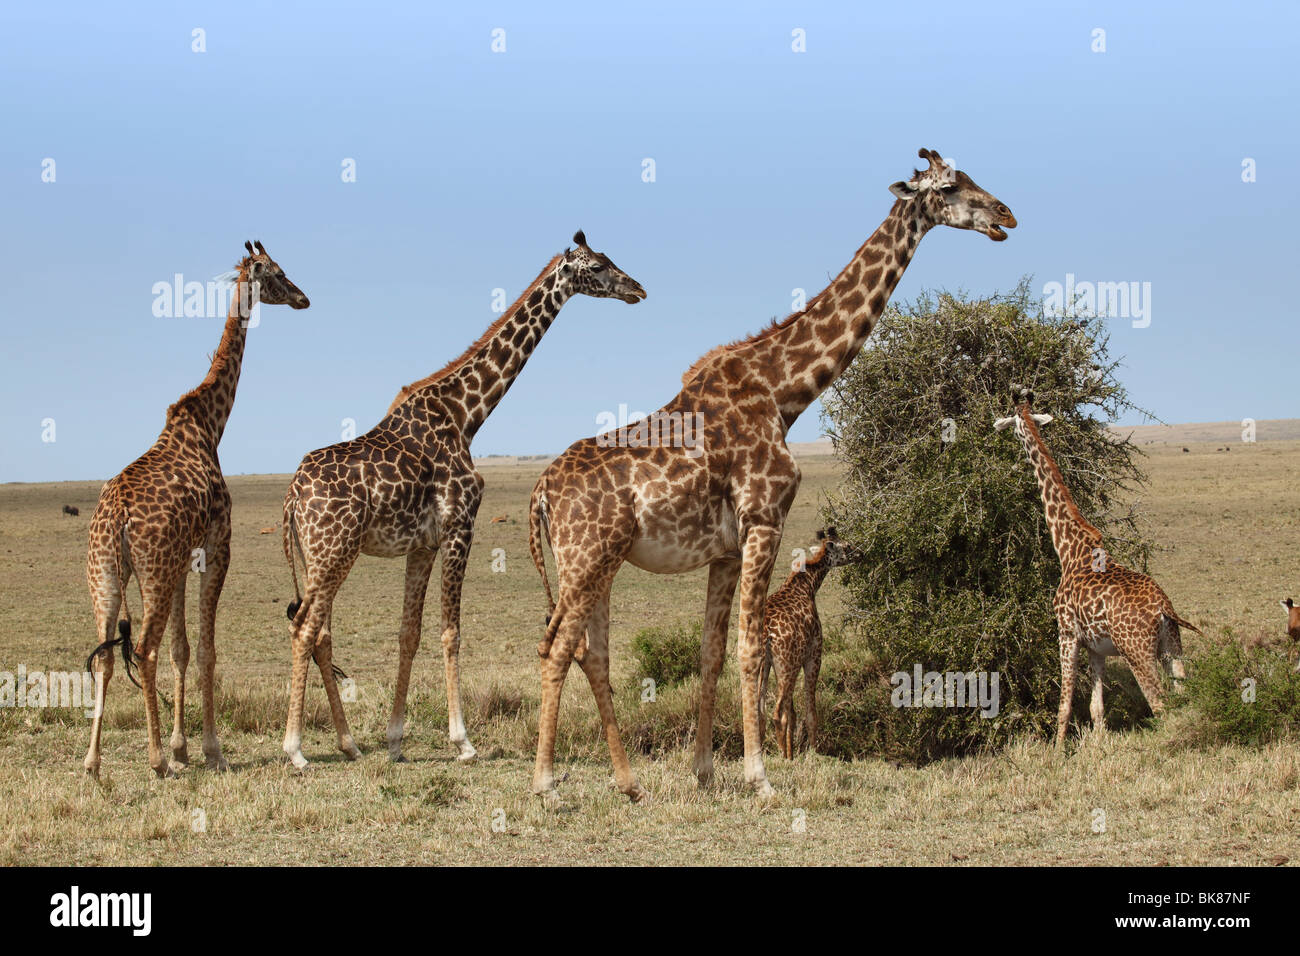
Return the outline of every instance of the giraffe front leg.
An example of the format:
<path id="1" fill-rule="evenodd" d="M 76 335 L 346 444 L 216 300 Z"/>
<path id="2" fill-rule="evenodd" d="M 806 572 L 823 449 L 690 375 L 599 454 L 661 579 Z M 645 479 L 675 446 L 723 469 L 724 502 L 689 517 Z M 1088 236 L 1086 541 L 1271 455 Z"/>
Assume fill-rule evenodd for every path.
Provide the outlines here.
<path id="1" fill-rule="evenodd" d="M 200 609 L 198 661 L 202 710 L 202 746 L 206 769 L 224 772 L 229 768 L 223 755 L 216 729 L 215 686 L 215 620 L 218 603 L 229 565 L 230 552 L 229 539 L 229 520 L 218 530 L 209 546 L 206 566 L 200 577 Z"/>
<path id="2" fill-rule="evenodd" d="M 185 681 L 190 654 L 185 622 L 185 578 L 182 578 L 173 596 L 170 621 L 169 651 L 173 669 L 174 681 L 173 716 L 173 731 L 169 742 L 174 766 L 181 767 L 188 765 L 187 739 L 184 731 Z"/>
<path id="3" fill-rule="evenodd" d="M 1103 681 L 1105 669 L 1105 656 L 1090 650 L 1089 655 L 1092 686 L 1091 691 L 1090 714 L 1095 732 L 1106 732 L 1106 726 L 1103 695 Z"/>
<path id="4" fill-rule="evenodd" d="M 1058 748 L 1064 745 L 1071 712 L 1079 649 L 1078 639 L 1073 630 L 1062 627 L 1059 637 L 1059 642 L 1061 665 L 1061 694 L 1058 712 L 1058 721 L 1056 744 Z"/>
<path id="5" fill-rule="evenodd" d="M 744 757 L 745 781 L 761 796 L 770 796 L 774 791 L 767 779 L 762 757 L 759 718 L 761 707 L 759 693 L 765 657 L 762 630 L 766 593 L 780 535 L 780 528 L 772 526 L 750 525 L 745 537 L 740 585 L 741 599 L 738 648 L 742 682 L 742 707 L 744 731 Z"/>
<path id="6" fill-rule="evenodd" d="M 465 762 L 473 761 L 478 753 L 469 741 L 463 717 L 459 663 L 461 594 L 472 538 L 472 529 L 467 529 L 445 542 L 442 559 L 441 605 L 442 619 L 441 643 L 443 648 L 448 708 L 448 730 L 450 742 L 458 749 L 458 760 Z"/>
<path id="7" fill-rule="evenodd" d="M 402 619 L 399 632 L 399 664 L 392 709 L 386 732 L 390 761 L 397 763 L 406 762 L 402 752 L 406 708 L 411 668 L 420 643 L 425 598 L 429 579 L 436 555 L 431 549 L 420 549 L 407 554 Z"/>
<path id="8" fill-rule="evenodd" d="M 693 771 L 700 786 L 707 786 L 712 782 L 714 774 L 713 743 L 713 728 L 718 677 L 725 661 L 726 641 L 734 595 L 741 572 L 741 561 L 733 559 L 715 561 L 710 566 L 701 650 L 701 693 L 693 762 Z"/>

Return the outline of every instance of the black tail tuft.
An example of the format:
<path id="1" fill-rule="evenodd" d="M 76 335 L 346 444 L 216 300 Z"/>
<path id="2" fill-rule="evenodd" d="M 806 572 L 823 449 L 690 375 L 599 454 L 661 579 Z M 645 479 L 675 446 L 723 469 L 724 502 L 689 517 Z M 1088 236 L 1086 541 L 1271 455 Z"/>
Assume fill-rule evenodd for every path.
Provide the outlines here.
<path id="1" fill-rule="evenodd" d="M 552 618 L 552 614 L 547 614 L 545 620 L 545 626 L 549 626 Z"/>
<path id="2" fill-rule="evenodd" d="M 298 611 L 302 603 L 301 598 L 290 601 L 286 608 L 286 613 L 288 618 L 291 622 L 295 620 Z"/>
<path id="3" fill-rule="evenodd" d="M 131 623 L 129 619 L 123 619 L 118 622 L 118 629 L 119 637 L 123 640 L 129 640 L 131 636 Z"/>

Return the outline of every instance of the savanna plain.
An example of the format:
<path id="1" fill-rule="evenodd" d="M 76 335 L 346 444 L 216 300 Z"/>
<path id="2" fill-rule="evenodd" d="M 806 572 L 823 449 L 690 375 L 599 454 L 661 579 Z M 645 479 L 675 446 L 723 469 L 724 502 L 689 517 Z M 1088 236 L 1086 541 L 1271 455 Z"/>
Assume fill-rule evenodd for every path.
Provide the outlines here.
<path id="1" fill-rule="evenodd" d="M 634 767 L 654 800 L 637 806 L 609 788 L 611 770 L 594 703 L 581 670 L 572 668 L 562 703 L 556 766 L 562 800 L 551 807 L 529 793 L 539 697 L 537 646 L 545 600 L 527 548 L 527 505 L 532 485 L 548 458 L 480 461 L 487 485 L 464 591 L 461 657 L 469 734 L 480 755 L 474 764 L 457 763 L 448 742 L 435 570 L 412 679 L 403 765 L 389 763 L 384 737 L 396 666 L 404 562 L 361 557 L 334 605 L 335 659 L 355 681 L 356 701 L 345 705 L 364 759 L 351 763 L 338 752 L 320 679 L 312 669 L 304 746 L 312 765 L 296 773 L 281 754 L 290 659 L 285 604 L 294 594 L 278 527 L 287 476 L 229 476 L 234 505 L 233 553 L 217 623 L 218 728 L 231 772 L 209 772 L 202 765 L 197 667 L 191 657 L 186 718 L 192 764 L 175 779 L 157 779 L 147 766 L 143 702 L 118 665 L 110 688 L 100 782 L 81 770 L 90 723 L 81 709 L 0 708 L 0 865 L 787 864 L 974 865 L 978 864 L 1263 865 L 1300 862 L 1300 747 L 1286 742 L 1256 747 L 1198 745 L 1179 709 L 1135 731 L 1073 734 L 1062 754 L 1045 739 L 1021 739 L 1003 751 L 912 766 L 876 757 L 849 762 L 808 753 L 783 761 L 769 732 L 765 757 L 776 798 L 760 801 L 745 787 L 740 761 L 720 758 L 713 786 L 699 789 L 690 770 L 690 742 L 653 757 L 630 747 Z M 1245 443 L 1225 426 L 1144 427 L 1135 434 L 1151 479 L 1137 503 L 1157 547 L 1150 569 L 1182 615 L 1203 627 L 1207 640 L 1284 638 L 1283 597 L 1300 597 L 1298 486 L 1300 431 L 1294 423 L 1262 423 L 1258 442 Z M 87 525 L 102 482 L 0 486 L 0 670 L 78 671 L 96 640 L 84 574 Z M 613 592 L 611 639 L 615 687 L 636 683 L 630 644 L 641 627 L 695 622 L 703 615 L 705 572 L 660 577 L 624 565 Z M 803 484 L 786 528 L 782 551 L 809 544 L 844 466 L 822 448 L 803 447 Z M 738 711 L 734 610 L 719 708 Z M 826 627 L 840 626 L 847 598 L 833 575 L 818 598 Z M 617 697 L 623 737 L 657 705 L 625 692 Z M 188 598 L 191 649 L 197 645 L 197 583 L 191 580 Z M 172 698 L 166 640 L 159 661 L 159 686 Z M 1185 633 L 1191 667 L 1201 638 Z M 133 581 L 127 599 L 137 614 L 140 600 Z M 160 708 L 166 746 L 171 710 Z"/>

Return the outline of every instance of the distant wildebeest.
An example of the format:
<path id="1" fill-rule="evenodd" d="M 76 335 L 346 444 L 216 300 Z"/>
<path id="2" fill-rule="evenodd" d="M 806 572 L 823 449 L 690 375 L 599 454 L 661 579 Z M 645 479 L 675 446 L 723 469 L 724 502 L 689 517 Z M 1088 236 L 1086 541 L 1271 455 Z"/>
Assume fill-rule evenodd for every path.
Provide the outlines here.
<path id="1" fill-rule="evenodd" d="M 66 515 L 75 516 L 79 516 L 79 510 L 77 507 L 69 505 L 64 505 L 62 511 Z"/>

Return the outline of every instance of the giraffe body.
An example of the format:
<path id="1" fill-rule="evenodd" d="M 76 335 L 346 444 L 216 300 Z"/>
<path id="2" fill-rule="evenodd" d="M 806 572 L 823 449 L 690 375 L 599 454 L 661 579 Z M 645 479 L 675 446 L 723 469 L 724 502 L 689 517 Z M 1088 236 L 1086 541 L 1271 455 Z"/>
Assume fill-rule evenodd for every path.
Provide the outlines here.
<path id="1" fill-rule="evenodd" d="M 530 549 L 543 581 L 551 613 L 538 650 L 541 657 L 542 698 L 533 791 L 550 796 L 554 788 L 553 758 L 560 696 L 570 663 L 576 660 L 588 677 L 601 716 L 619 790 L 637 802 L 649 796 L 631 770 L 619 736 L 609 681 L 608 625 L 610 591 L 615 574 L 625 560 L 656 573 L 679 573 L 706 566 L 710 569 L 701 654 L 702 690 L 693 768 L 702 785 L 713 777 L 712 736 L 713 710 L 733 597 L 740 590 L 740 655 L 743 694 L 746 782 L 762 795 L 772 793 L 762 762 L 759 687 L 764 658 L 761 630 L 766 591 L 786 515 L 798 489 L 801 474 L 784 441 L 791 424 L 852 361 L 870 333 L 923 235 L 937 223 L 979 231 L 999 242 L 1016 223 L 1011 211 L 930 150 L 920 151 L 929 168 L 889 187 L 897 199 L 889 215 L 830 286 L 797 313 L 744 340 L 709 351 L 686 372 L 680 393 L 650 418 L 702 422 L 697 442 L 651 440 L 635 426 L 576 442 L 545 470 L 534 489 L 530 510 Z M 557 565 L 558 598 L 552 595 L 543 557 L 543 539 L 550 544 Z"/>
<path id="2" fill-rule="evenodd" d="M 1159 663 L 1167 660 L 1176 683 L 1184 678 L 1180 628 L 1186 627 L 1199 633 L 1199 629 L 1177 615 L 1168 596 L 1150 576 L 1127 568 L 1111 560 L 1103 544 L 1101 533 L 1081 515 L 1037 427 L 1052 420 L 1050 416 L 1032 413 L 1032 395 L 1026 390 L 1017 390 L 1014 416 L 994 422 L 998 431 L 1012 425 L 1034 469 L 1044 504 L 1046 520 L 1062 570 L 1053 605 L 1057 622 L 1062 675 L 1057 734 L 1057 746 L 1064 743 L 1071 712 L 1073 692 L 1082 650 L 1088 653 L 1092 684 L 1090 715 L 1097 730 L 1105 730 L 1103 681 L 1106 656 L 1122 656 L 1127 662 L 1155 715 L 1164 712 Z"/>
<path id="3" fill-rule="evenodd" d="M 822 629 L 815 596 L 832 569 L 861 559 L 857 551 L 839 541 L 834 528 L 818 533 L 818 540 L 810 550 L 803 567 L 793 570 L 781 587 L 767 598 L 764 612 L 763 633 L 766 661 L 759 698 L 766 700 L 766 685 L 774 672 L 776 683 L 776 696 L 772 714 L 780 749 L 786 760 L 793 757 L 796 740 L 794 693 L 800 671 L 804 676 L 804 743 L 809 750 L 816 749 L 816 691 L 822 660 Z"/>
<path id="4" fill-rule="evenodd" d="M 391 760 L 400 761 L 411 666 L 420 642 L 425 597 L 435 558 L 441 552 L 441 638 L 447 687 L 449 736 L 462 761 L 477 755 L 468 739 L 461 709 L 459 659 L 461 590 L 484 483 L 474 466 L 469 446 L 476 431 L 507 391 L 567 299 L 577 293 L 635 303 L 646 297 L 643 289 L 602 254 L 592 251 L 579 231 L 576 248 L 554 257 L 514 304 L 464 354 L 433 375 L 403 388 L 380 423 L 362 436 L 309 453 L 299 464 L 284 503 L 283 546 L 298 586 L 297 566 L 304 568 L 303 587 L 290 607 L 292 654 L 290 704 L 283 748 L 298 769 L 308 766 L 300 746 L 308 664 L 314 658 L 321 673 L 341 751 L 353 760 L 361 756 L 346 722 L 332 662 L 331 616 L 334 599 L 359 554 L 407 558 L 404 598 L 399 637 L 399 664 L 393 704 L 386 735 Z"/>
<path id="5" fill-rule="evenodd" d="M 215 613 L 229 563 L 230 499 L 216 450 L 233 405 L 247 332 L 247 306 L 257 301 L 307 309 L 309 301 L 258 243 L 239 264 L 230 311 L 211 369 L 201 384 L 169 407 L 164 429 L 152 447 L 105 485 L 90 521 L 87 574 L 100 644 L 87 663 L 100 674 L 90 744 L 83 766 L 93 776 L 98 777 L 104 704 L 113 669 L 112 644 L 122 644 L 129 677 L 133 658 L 139 660 L 146 710 L 150 765 L 160 777 L 173 774 L 189 760 L 183 721 L 189 646 L 185 626 L 185 583 L 190 569 L 200 569 L 200 641 L 198 656 L 203 713 L 203 749 L 209 769 L 226 769 L 216 731 L 213 699 Z M 170 760 L 162 752 L 156 685 L 157 656 L 161 638 L 170 624 L 175 693 Z M 130 616 L 118 626 L 119 639 L 112 634 L 125 600 L 125 588 L 132 574 L 138 579 L 143 605 L 142 630 L 138 644 L 130 648 Z"/>

